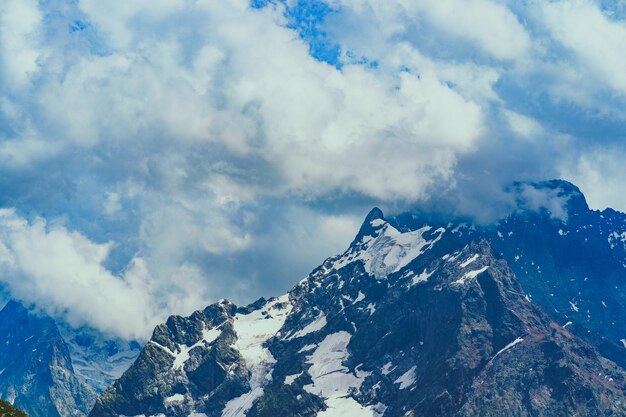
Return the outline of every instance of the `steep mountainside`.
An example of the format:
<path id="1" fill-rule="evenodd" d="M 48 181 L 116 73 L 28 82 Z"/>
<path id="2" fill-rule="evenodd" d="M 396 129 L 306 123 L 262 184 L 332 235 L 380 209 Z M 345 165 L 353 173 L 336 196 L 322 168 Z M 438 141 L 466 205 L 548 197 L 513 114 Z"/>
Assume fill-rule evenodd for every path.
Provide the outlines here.
<path id="1" fill-rule="evenodd" d="M 626 214 L 607 209 L 601 212 L 589 209 L 584 196 L 576 186 L 564 181 L 555 180 L 536 184 L 516 184 L 518 195 L 524 195 L 524 190 L 549 195 L 563 203 L 563 213 L 553 213 L 545 209 L 537 210 L 520 210 L 494 225 L 478 226 L 458 221 L 435 222 L 422 216 L 408 213 L 388 219 L 400 230 L 414 230 L 426 224 L 441 224 L 464 244 L 477 239 L 486 239 L 509 264 L 532 301 L 542 306 L 553 319 L 593 344 L 606 356 L 626 367 Z"/>
<path id="2" fill-rule="evenodd" d="M 11 301 L 0 312 L 0 397 L 26 412 L 32 417 L 81 417 L 87 413 L 95 401 L 95 392 L 79 378 L 75 376 L 68 348 L 53 320 L 48 317 L 41 317 L 31 313 L 16 302 Z"/>
<path id="3" fill-rule="evenodd" d="M 28 417 L 25 413 L 12 406 L 12 405 L 2 400 L 0 400 L 0 417 Z"/>
<path id="4" fill-rule="evenodd" d="M 94 329 L 86 327 L 75 329 L 63 323 L 58 325 L 61 333 L 68 346 L 74 371 L 80 377 L 99 394 L 101 393 L 117 379 L 132 365 L 141 350 L 141 345 L 135 341 L 128 342 L 118 338 L 106 336 Z"/>
<path id="5" fill-rule="evenodd" d="M 370 213 L 346 253 L 327 260 L 286 295 L 240 308 L 224 300 L 186 318 L 175 316 L 156 328 L 152 337 L 132 367 L 99 398 L 90 416 L 147 415 L 187 416 L 194 413 L 211 417 L 338 416 L 377 417 L 416 416 L 581 416 L 626 415 L 625 368 L 602 356 L 594 346 L 570 332 L 570 326 L 554 320 L 526 293 L 511 267 L 488 237 L 488 231 L 472 240 L 461 234 L 458 225 L 433 227 L 408 214 L 387 221 L 377 208 Z"/>

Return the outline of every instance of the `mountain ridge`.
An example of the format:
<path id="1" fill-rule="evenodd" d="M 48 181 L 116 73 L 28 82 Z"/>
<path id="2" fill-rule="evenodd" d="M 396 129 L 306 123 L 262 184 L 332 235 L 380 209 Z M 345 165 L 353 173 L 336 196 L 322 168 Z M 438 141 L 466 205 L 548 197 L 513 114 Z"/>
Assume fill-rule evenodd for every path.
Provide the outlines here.
<path id="1" fill-rule="evenodd" d="M 600 355 L 597 341 L 570 332 L 571 323 L 558 322 L 562 315 L 546 313 L 525 290 L 506 252 L 493 241 L 500 231 L 452 224 L 429 224 L 408 214 L 386 219 L 380 209 L 371 209 L 353 242 L 343 254 L 329 258 L 283 297 L 260 300 L 242 308 L 223 300 L 187 317 L 172 316 L 165 325 L 158 326 L 136 363 L 98 399 L 90 417 L 136 414 L 178 416 L 203 414 L 210 417 L 303 416 L 368 416 L 434 415 L 467 416 L 492 415 L 622 415 L 626 414 L 624 392 L 625 368 Z M 563 224 L 550 209 L 535 211 L 539 219 Z M 610 333 L 598 331 L 599 341 L 616 347 Z M 580 202 L 573 201 L 569 210 L 584 210 Z M 619 364 L 623 354 L 619 350 L 614 356 Z M 583 195 L 574 186 L 567 192 Z M 548 184 L 555 191 L 560 182 Z M 502 414 L 502 410 L 519 410 L 508 414 Z"/>

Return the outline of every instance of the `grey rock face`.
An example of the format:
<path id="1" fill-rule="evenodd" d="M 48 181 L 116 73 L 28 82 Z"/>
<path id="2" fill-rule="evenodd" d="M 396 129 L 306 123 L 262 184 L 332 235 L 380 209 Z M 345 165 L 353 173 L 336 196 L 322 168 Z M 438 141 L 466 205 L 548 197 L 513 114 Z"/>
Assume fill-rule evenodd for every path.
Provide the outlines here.
<path id="1" fill-rule="evenodd" d="M 346 253 L 327 260 L 284 297 L 259 301 L 242 309 L 224 301 L 186 317 L 171 317 L 166 324 L 158 326 L 134 365 L 100 397 L 89 416 L 146 415 L 187 416 L 194 413 L 211 417 L 340 416 L 493 416 L 626 415 L 625 368 L 602 356 L 596 347 L 571 332 L 571 327 L 556 321 L 530 298 L 507 261 L 486 235 L 470 239 L 445 226 L 428 226 L 413 217 L 385 220 L 380 210 L 373 210 Z"/>
<path id="2" fill-rule="evenodd" d="M 577 187 L 567 182 L 557 180 L 534 184 L 517 184 L 522 186 L 549 193 L 561 200 L 563 213 L 559 217 L 547 210 L 521 210 L 494 225 L 476 226 L 455 219 L 428 223 L 444 225 L 462 244 L 479 239 L 486 239 L 498 254 L 507 261 L 531 300 L 542 307 L 555 321 L 562 325 L 568 324 L 568 329 L 594 345 L 606 356 L 621 364 L 626 366 L 626 214 L 607 209 L 601 212 L 589 209 L 584 196 Z M 422 215 L 404 214 L 388 220 L 402 231 L 421 227 L 426 221 Z"/>
<path id="3" fill-rule="evenodd" d="M 101 394 L 131 366 L 141 351 L 141 345 L 135 341 L 128 341 L 105 335 L 94 329 L 87 327 L 75 329 L 64 323 L 56 323 L 63 338 L 68 346 L 73 368 L 76 375 L 84 380 L 96 393 Z"/>
<path id="4" fill-rule="evenodd" d="M 71 362 L 69 350 L 54 321 L 48 317 L 42 317 L 30 312 L 14 301 L 10 301 L 0 312 L 0 396 L 33 417 L 81 417 L 88 413 L 94 402 L 96 394 L 87 384 L 75 375 Z"/>
<path id="5" fill-rule="evenodd" d="M 115 415 L 119 413 L 127 415 L 170 413 L 186 415 L 199 408 L 211 408 L 223 403 L 237 395 L 243 394 L 248 389 L 247 371 L 239 353 L 231 346 L 236 340 L 232 321 L 237 309 L 231 304 L 223 303 L 211 306 L 201 312 L 197 312 L 188 318 L 178 317 L 171 317 L 167 323 L 156 328 L 151 339 L 129 370 L 111 387 L 101 396 L 92 414 Z"/>

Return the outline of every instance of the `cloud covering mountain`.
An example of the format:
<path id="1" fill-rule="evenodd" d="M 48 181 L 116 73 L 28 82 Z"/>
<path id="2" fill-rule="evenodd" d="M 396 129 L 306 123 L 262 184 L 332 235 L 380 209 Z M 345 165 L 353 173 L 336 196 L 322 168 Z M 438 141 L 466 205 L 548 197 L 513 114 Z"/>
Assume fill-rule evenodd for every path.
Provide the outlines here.
<path id="1" fill-rule="evenodd" d="M 375 202 L 392 211 L 416 205 L 489 221 L 515 208 L 520 200 L 506 188 L 513 180 L 564 177 L 579 184 L 594 206 L 626 209 L 623 172 L 626 87 L 625 71 L 626 8 L 612 2 L 572 1 L 523 3 L 491 0 L 387 2 L 345 0 L 264 2 L 198 0 L 152 1 L 24 0 L 0 2 L 0 207 L 0 260 L 6 292 L 77 324 L 87 324 L 128 337 L 143 337 L 170 313 L 186 314 L 222 297 L 245 301 L 287 290 L 293 278 L 347 245 L 362 213 Z M 554 204 L 550 198 L 526 195 L 525 204 L 544 206 Z"/>

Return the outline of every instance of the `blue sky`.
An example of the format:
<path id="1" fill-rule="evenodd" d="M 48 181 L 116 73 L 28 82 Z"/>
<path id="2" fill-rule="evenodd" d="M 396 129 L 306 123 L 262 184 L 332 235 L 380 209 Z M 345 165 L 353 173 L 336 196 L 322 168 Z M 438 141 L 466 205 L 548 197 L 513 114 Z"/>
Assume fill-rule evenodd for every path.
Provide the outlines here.
<path id="1" fill-rule="evenodd" d="M 9 0 L 0 2 L 0 260 L 4 292 L 78 325 L 87 324 L 127 338 L 147 336 L 153 325 L 173 313 L 185 314 L 223 297 L 243 302 L 285 291 L 326 257 L 345 249 L 371 205 L 391 213 L 419 206 L 489 222 L 515 209 L 514 199 L 503 190 L 513 181 L 561 177 L 580 185 L 593 207 L 626 210 L 626 156 L 626 10 L 623 3 L 607 1 L 387 0 L 256 1 L 230 0 L 109 0 Z"/>

